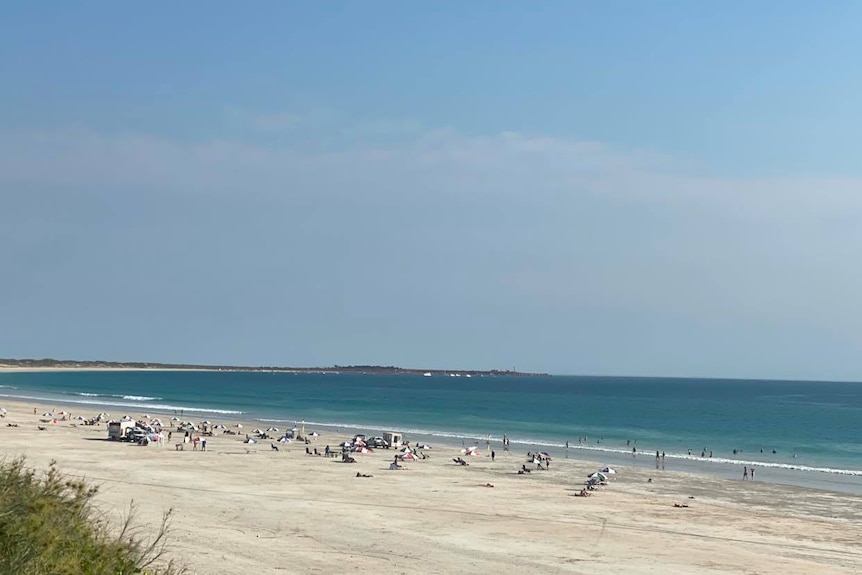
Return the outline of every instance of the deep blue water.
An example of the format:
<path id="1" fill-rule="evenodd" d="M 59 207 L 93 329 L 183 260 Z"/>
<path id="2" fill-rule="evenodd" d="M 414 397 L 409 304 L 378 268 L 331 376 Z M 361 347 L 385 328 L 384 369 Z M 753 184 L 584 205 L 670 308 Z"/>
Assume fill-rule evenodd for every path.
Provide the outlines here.
<path id="1" fill-rule="evenodd" d="M 595 377 L 443 377 L 231 372 L 78 372 L 0 373 L 0 405 L 3 396 L 39 398 L 88 406 L 110 405 L 112 414 L 138 414 L 156 410 L 184 410 L 186 416 L 228 422 L 240 418 L 306 422 L 311 425 L 402 430 L 409 434 L 434 435 L 452 442 L 508 434 L 514 444 L 544 445 L 553 450 L 568 441 L 572 446 L 620 452 L 630 451 L 635 442 L 640 453 L 667 452 L 669 457 L 684 457 L 690 448 L 697 459 L 704 449 L 723 461 L 756 461 L 760 466 L 820 468 L 862 474 L 862 383 L 851 383 Z"/>

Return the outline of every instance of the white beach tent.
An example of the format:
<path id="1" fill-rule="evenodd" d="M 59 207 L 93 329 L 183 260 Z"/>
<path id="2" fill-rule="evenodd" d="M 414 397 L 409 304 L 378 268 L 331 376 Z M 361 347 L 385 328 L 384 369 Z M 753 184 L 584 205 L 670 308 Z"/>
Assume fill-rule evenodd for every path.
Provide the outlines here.
<path id="1" fill-rule="evenodd" d="M 610 474 L 616 474 L 617 472 L 614 468 L 606 467 L 603 468 L 599 470 L 601 473 Z"/>

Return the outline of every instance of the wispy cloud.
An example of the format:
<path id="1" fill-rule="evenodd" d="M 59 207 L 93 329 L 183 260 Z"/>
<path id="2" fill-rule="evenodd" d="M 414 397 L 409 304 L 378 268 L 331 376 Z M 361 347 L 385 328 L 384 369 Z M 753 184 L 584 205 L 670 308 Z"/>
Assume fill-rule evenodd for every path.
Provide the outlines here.
<path id="1" fill-rule="evenodd" d="M 302 118 L 298 115 L 284 112 L 275 113 L 259 115 L 254 118 L 253 124 L 256 129 L 263 131 L 283 131 L 293 128 L 301 122 Z"/>
<path id="2" fill-rule="evenodd" d="M 851 313 L 862 287 L 862 273 L 854 266 L 862 240 L 862 181 L 836 178 L 731 179 L 704 175 L 672 157 L 650 151 L 624 150 L 600 143 L 511 132 L 471 137 L 450 129 L 408 131 L 395 138 L 366 136 L 320 150 L 291 144 L 229 139 L 186 143 L 148 134 L 111 134 L 80 130 L 0 133 L 0 234 L 20 246 L 20 237 L 52 233 L 63 216 L 49 202 L 77 209 L 78 216 L 101 235 L 77 257 L 88 257 L 128 222 L 142 237 L 122 240 L 165 255 L 159 266 L 169 266 L 179 237 L 201 268 L 216 269 L 225 253 L 251 274 L 267 270 L 272 291 L 266 298 L 252 295 L 262 284 L 226 280 L 221 298 L 253 302 L 259 316 L 314 326 L 320 321 L 353 334 L 355 317 L 387 328 L 392 337 L 344 344 L 373 353 L 374 342 L 423 361 L 407 341 L 418 325 L 443 355 L 494 366 L 514 356 L 537 368 L 565 367 L 571 341 L 591 358 L 584 371 L 679 373 L 677 349 L 685 351 L 689 373 L 716 373 L 716 353 L 734 357 L 743 375 L 794 375 L 806 370 L 801 351 L 811 344 L 836 339 L 835 361 L 858 353 L 862 319 Z M 778 367 L 783 347 L 795 350 L 787 371 L 758 371 L 757 341 L 776 340 L 770 365 Z M 184 293 L 206 291 L 203 279 L 188 278 Z M 102 205 L 115 206 L 110 224 L 98 218 Z M 298 295 L 299 307 L 285 304 L 284 289 Z M 614 368 L 621 353 L 637 368 Z M 29 195 L 41 193 L 36 214 Z M 470 341 L 451 337 L 459 329 Z M 540 346 L 531 337 L 545 334 Z"/>

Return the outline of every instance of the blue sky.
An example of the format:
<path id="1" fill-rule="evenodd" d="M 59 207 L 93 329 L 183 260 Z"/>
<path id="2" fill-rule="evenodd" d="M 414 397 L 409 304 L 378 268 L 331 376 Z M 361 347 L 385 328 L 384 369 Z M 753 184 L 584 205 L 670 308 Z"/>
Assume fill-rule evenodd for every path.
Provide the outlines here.
<path id="1" fill-rule="evenodd" d="M 0 356 L 301 365 L 372 363 L 433 367 L 506 368 L 572 373 L 860 379 L 862 271 L 856 270 L 862 238 L 860 145 L 862 70 L 857 63 L 862 6 L 855 2 L 691 3 L 604 2 L 342 3 L 186 3 L 165 7 L 97 2 L 4 5 L 0 19 L 0 319 Z"/>

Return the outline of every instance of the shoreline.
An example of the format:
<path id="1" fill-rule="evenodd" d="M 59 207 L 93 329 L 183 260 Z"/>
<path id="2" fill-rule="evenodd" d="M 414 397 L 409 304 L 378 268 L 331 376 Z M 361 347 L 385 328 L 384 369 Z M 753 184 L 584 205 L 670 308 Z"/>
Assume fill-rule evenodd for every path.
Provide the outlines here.
<path id="1" fill-rule="evenodd" d="M 759 481 L 782 487 L 809 489 L 851 495 L 862 495 L 862 470 L 843 470 L 825 471 L 815 468 L 791 468 L 766 462 L 740 460 L 730 461 L 723 458 L 702 458 L 677 454 L 668 454 L 665 460 L 657 460 L 651 453 L 640 453 L 636 458 L 622 448 L 601 448 L 585 445 L 576 445 L 567 450 L 562 445 L 511 438 L 512 453 L 547 452 L 557 459 L 583 462 L 599 467 L 610 466 L 666 473 L 680 473 L 741 482 L 742 466 L 756 466 Z M 485 451 L 488 439 L 468 434 L 444 434 L 426 433 L 390 426 L 333 423 L 309 421 L 298 418 L 261 418 L 236 410 L 221 410 L 190 407 L 179 409 L 166 409 L 132 401 L 125 403 L 107 401 L 102 403 L 98 397 L 79 400 L 22 399 L 9 397 L 7 403 L 22 405 L 32 404 L 46 409 L 60 406 L 80 412 L 90 409 L 121 413 L 118 418 L 126 414 L 138 419 L 142 414 L 156 415 L 168 418 L 181 415 L 184 420 L 198 421 L 209 419 L 228 424 L 241 423 L 245 429 L 305 424 L 308 429 L 352 436 L 357 433 L 380 435 L 386 431 L 400 431 L 410 439 L 457 450 L 474 445 Z M 491 449 L 504 454 L 500 438 L 492 435 Z M 8 398 L 0 396 L 0 404 Z"/>

